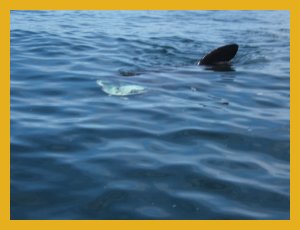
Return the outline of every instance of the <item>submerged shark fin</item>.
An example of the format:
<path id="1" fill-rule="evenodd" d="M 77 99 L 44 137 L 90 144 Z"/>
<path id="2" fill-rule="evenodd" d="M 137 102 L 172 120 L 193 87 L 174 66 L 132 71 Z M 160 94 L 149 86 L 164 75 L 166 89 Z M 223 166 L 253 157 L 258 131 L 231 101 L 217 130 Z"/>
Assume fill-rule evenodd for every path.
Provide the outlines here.
<path id="1" fill-rule="evenodd" d="M 236 44 L 230 44 L 218 48 L 205 55 L 198 63 L 198 65 L 216 65 L 216 64 L 229 62 L 236 54 L 239 46 Z"/>

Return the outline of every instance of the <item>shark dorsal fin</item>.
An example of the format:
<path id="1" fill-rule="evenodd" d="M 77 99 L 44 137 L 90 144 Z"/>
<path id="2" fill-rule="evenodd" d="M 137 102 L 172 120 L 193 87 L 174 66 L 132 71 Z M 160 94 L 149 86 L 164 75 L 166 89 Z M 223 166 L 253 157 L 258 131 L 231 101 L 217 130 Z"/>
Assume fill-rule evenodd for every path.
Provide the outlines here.
<path id="1" fill-rule="evenodd" d="M 218 48 L 205 55 L 198 63 L 200 65 L 214 65 L 220 63 L 228 62 L 236 55 L 239 46 L 236 44 L 230 44 Z"/>

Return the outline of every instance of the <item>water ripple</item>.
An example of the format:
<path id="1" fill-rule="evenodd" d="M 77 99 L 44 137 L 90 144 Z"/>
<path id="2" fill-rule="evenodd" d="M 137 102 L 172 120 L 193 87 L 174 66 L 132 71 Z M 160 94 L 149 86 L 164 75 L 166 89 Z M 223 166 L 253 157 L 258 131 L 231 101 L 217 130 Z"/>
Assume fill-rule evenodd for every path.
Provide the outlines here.
<path id="1" fill-rule="evenodd" d="M 11 11 L 11 76 L 10 80 L 11 154 L 11 219 L 289 219 L 290 189 L 290 142 L 289 12 L 284 11 L 202 11 Z M 233 61 L 232 71 L 219 71 L 196 65 L 197 61 L 207 52 L 221 44 L 236 42 L 240 44 L 239 52 Z M 97 80 L 109 82 L 111 86 L 138 85 L 146 89 L 144 94 L 119 97 L 106 95 L 97 84 Z"/>

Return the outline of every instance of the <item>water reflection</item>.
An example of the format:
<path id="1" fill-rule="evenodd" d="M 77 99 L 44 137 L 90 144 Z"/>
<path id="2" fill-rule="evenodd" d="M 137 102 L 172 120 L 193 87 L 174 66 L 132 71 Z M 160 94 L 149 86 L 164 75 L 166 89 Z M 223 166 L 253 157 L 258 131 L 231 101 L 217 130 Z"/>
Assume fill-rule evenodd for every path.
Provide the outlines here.
<path id="1" fill-rule="evenodd" d="M 207 66 L 205 66 L 205 70 L 209 70 L 217 72 L 226 72 L 235 71 L 235 70 L 230 63 L 224 63 L 220 64 Z"/>

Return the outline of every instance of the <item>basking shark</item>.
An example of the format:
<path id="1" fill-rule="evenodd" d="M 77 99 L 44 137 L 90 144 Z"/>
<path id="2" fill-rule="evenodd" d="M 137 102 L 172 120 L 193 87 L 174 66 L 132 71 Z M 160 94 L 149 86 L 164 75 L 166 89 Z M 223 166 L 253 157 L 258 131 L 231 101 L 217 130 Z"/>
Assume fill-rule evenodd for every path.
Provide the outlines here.
<path id="1" fill-rule="evenodd" d="M 238 50 L 238 44 L 229 44 L 218 48 L 205 55 L 200 61 L 199 59 L 198 65 L 202 65 L 207 66 L 212 70 L 217 71 L 233 71 L 230 66 L 230 60 L 234 58 Z M 97 80 L 97 84 L 102 88 L 102 91 L 111 96 L 127 96 L 132 95 L 141 94 L 145 92 L 145 88 L 141 86 L 137 85 L 114 85 L 108 82 L 100 81 L 102 80 Z"/>
<path id="2" fill-rule="evenodd" d="M 204 65 L 209 66 L 229 64 L 230 60 L 233 59 L 237 52 L 239 47 L 237 44 L 229 44 L 224 46 L 223 46 L 216 49 L 205 55 L 202 59 L 198 61 L 198 65 Z"/>
<path id="3" fill-rule="evenodd" d="M 111 96 L 127 96 L 131 95 L 140 94 L 144 93 L 145 91 L 144 87 L 137 85 L 122 85 L 120 86 L 114 85 L 108 82 L 100 81 L 102 80 L 96 80 L 97 84 L 102 88 L 102 91 Z"/>

